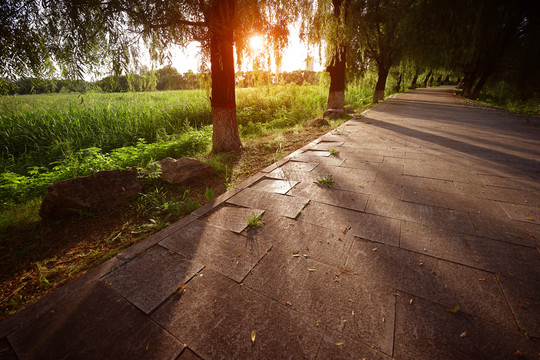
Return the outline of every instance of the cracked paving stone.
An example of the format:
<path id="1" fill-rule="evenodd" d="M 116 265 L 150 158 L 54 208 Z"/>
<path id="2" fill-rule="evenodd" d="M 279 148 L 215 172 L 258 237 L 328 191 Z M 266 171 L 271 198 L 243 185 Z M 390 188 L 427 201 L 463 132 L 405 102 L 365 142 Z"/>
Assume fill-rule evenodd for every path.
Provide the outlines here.
<path id="1" fill-rule="evenodd" d="M 392 348 L 394 324 L 394 310 L 395 300 L 392 290 L 379 287 L 375 284 L 365 282 L 362 278 L 356 276 L 352 270 L 341 266 L 331 266 L 303 256 L 305 251 L 301 249 L 297 255 L 282 249 L 273 249 L 253 270 L 245 280 L 245 286 L 311 317 L 318 320 L 321 327 L 326 324 L 332 331 L 339 332 L 365 343 L 370 343 L 374 348 L 391 355 Z"/>
<path id="2" fill-rule="evenodd" d="M 397 296 L 396 319 L 396 330 L 394 356 L 403 360 L 424 358 L 429 359 L 510 359 L 521 358 L 517 354 L 521 353 L 525 359 L 534 359 L 538 353 L 538 346 L 524 336 L 515 328 L 506 328 L 463 312 L 451 313 L 447 308 L 424 299 L 413 296 L 406 293 L 401 293 Z"/>
<path id="3" fill-rule="evenodd" d="M 160 245 L 198 263 L 216 270 L 236 281 L 241 281 L 264 255 L 270 245 L 267 243 L 263 243 L 239 234 L 196 220 L 188 225 L 180 232 L 175 233 L 162 241 Z"/>
<path id="4" fill-rule="evenodd" d="M 496 278 L 492 273 L 473 268 L 421 254 L 382 244 L 375 243 L 358 238 L 354 243 L 346 266 L 352 269 L 366 282 L 376 282 L 391 288 L 397 288 L 417 296 L 429 299 L 450 308 L 458 304 L 464 311 L 508 327 L 515 326 L 515 321 L 510 310 Z"/>
<path id="5" fill-rule="evenodd" d="M 327 188 L 323 186 L 311 184 L 302 183 L 292 189 L 290 194 L 294 196 L 299 196 L 323 203 L 360 211 L 364 210 L 370 195 L 365 195 L 357 193 L 335 189 Z"/>
<path id="6" fill-rule="evenodd" d="M 309 202 L 309 199 L 298 197 L 294 197 L 260 191 L 252 189 L 245 189 L 226 201 L 227 203 L 242 206 L 266 210 L 291 218 L 295 218 Z"/>
<path id="7" fill-rule="evenodd" d="M 399 242 L 400 230 L 400 221 L 395 219 L 365 213 L 315 202 L 311 202 L 304 210 L 301 214 L 298 219 L 305 222 L 322 226 L 331 229 L 345 229 L 352 234 L 362 238 L 398 246 Z"/>
<path id="8" fill-rule="evenodd" d="M 205 270 L 188 283 L 181 297 L 174 296 L 157 310 L 151 317 L 161 326 L 183 342 L 191 349 L 205 359 L 307 359 L 314 358 L 323 335 L 323 329 L 316 327 L 316 320 L 308 317 L 242 286 L 212 270 Z M 252 342 L 252 332 L 256 336 Z"/>
<path id="9" fill-rule="evenodd" d="M 178 289 L 181 284 L 185 283 L 194 275 L 203 268 L 203 266 L 176 254 L 160 246 L 154 246 L 143 253 L 106 277 L 104 279 L 112 288 L 141 310 L 148 314 Z"/>
<path id="10" fill-rule="evenodd" d="M 261 216 L 264 214 L 264 210 L 241 207 L 221 206 L 215 211 L 203 218 L 201 220 L 209 224 L 232 231 L 236 233 L 240 233 L 246 229 L 248 225 L 247 218 L 255 216 Z"/>
<path id="11" fill-rule="evenodd" d="M 298 183 L 297 181 L 269 179 L 265 178 L 250 187 L 252 189 L 262 191 L 271 192 L 284 195 L 293 187 Z"/>
<path id="12" fill-rule="evenodd" d="M 47 312 L 39 316 L 31 323 L 13 332 L 8 339 L 20 359 L 64 359 L 68 357 L 78 359 L 173 359 L 184 349 L 184 345 L 150 319 L 134 306 L 119 295 L 103 281 L 94 283 L 54 306 Z"/>
<path id="13" fill-rule="evenodd" d="M 400 247 L 420 253 L 489 271 L 502 275 L 516 277 L 526 280 L 535 280 L 540 283 L 540 253 L 534 248 L 510 243 L 442 229 L 430 228 L 414 223 L 402 222 Z"/>

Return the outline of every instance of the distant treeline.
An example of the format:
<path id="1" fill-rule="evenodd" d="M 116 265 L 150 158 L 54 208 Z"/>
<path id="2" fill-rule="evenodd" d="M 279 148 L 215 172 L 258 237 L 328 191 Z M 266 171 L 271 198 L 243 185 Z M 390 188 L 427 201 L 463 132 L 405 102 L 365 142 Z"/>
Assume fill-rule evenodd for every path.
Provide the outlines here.
<path id="1" fill-rule="evenodd" d="M 198 89 L 210 80 L 210 74 L 197 74 L 191 71 L 181 74 L 173 66 L 167 66 L 155 71 L 145 70 L 137 74 L 131 74 L 115 76 L 108 76 L 100 80 L 93 82 L 81 80 L 67 80 L 28 78 L 11 81 L 0 79 L 0 95 L 55 93 L 84 92 L 91 90 L 106 92 L 137 92 L 163 90 Z M 287 84 L 292 83 L 300 85 L 307 84 L 317 84 L 321 75 L 315 71 L 305 70 L 298 70 L 276 74 L 267 71 L 252 71 L 244 72 L 240 71 L 236 73 L 236 86 L 241 87 L 249 87 L 273 84 Z"/>

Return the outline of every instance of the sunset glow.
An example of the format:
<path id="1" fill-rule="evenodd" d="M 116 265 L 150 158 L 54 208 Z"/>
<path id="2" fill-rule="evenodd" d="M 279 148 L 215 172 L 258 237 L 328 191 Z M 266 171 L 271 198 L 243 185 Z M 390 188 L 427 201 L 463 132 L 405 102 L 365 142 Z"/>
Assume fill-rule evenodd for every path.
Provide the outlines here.
<path id="1" fill-rule="evenodd" d="M 259 35 L 254 35 L 250 37 L 249 42 L 250 47 L 252 51 L 257 52 L 263 50 L 264 46 L 264 40 L 263 36 Z"/>

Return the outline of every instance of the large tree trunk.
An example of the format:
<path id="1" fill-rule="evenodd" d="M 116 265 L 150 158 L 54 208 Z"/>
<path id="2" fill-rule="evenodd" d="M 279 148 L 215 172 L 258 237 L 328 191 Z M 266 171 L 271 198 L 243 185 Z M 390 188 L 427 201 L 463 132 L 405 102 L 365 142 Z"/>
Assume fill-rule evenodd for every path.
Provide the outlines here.
<path id="1" fill-rule="evenodd" d="M 344 44 L 340 44 L 336 49 L 334 53 L 330 64 L 326 69 L 330 76 L 330 85 L 327 105 L 327 109 L 344 109 L 345 97 L 345 81 L 346 59 L 346 47 Z M 334 15 L 337 21 L 340 21 L 342 7 L 345 7 L 344 11 L 347 12 L 348 0 L 332 0 Z"/>
<path id="2" fill-rule="evenodd" d="M 485 84 L 485 83 L 491 74 L 491 71 L 485 71 L 480 78 L 469 95 L 469 98 L 475 100 L 478 98 L 480 92 Z"/>
<path id="3" fill-rule="evenodd" d="M 382 100 L 384 99 L 384 94 L 386 83 L 387 77 L 389 72 L 389 68 L 383 67 L 379 67 L 378 74 L 378 79 L 373 97 L 373 103 L 377 103 Z"/>
<path id="4" fill-rule="evenodd" d="M 220 152 L 236 151 L 242 148 L 236 116 L 235 91 L 235 77 L 233 47 L 233 29 L 235 6 L 235 0 L 213 0 L 211 4 L 209 27 L 212 35 L 210 41 L 211 75 L 212 82 L 211 99 L 213 130 L 213 143 L 212 152 Z"/>
<path id="5" fill-rule="evenodd" d="M 409 88 L 411 89 L 415 89 L 417 86 L 417 81 L 419 76 L 418 72 L 415 72 L 415 73 L 411 82 L 411 84 Z"/>
<path id="6" fill-rule="evenodd" d="M 431 69 L 425 78 L 422 84 L 422 87 L 425 88 L 427 87 L 428 81 L 431 76 L 433 71 Z"/>
<path id="7" fill-rule="evenodd" d="M 329 66 L 325 69 L 330 73 L 330 84 L 328 100 L 327 105 L 327 109 L 343 109 L 345 100 L 345 73 L 346 63 L 345 58 L 346 52 L 345 48 L 340 48 L 342 49 L 336 51 Z"/>

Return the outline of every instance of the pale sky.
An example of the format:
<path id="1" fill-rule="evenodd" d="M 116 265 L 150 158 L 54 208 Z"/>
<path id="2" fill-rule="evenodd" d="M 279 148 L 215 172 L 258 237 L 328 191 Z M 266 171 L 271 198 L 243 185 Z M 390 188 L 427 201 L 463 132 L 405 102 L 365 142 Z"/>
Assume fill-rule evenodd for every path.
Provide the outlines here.
<path id="1" fill-rule="evenodd" d="M 282 62 L 281 71 L 306 70 L 306 65 L 305 61 L 308 54 L 308 50 L 306 46 L 300 42 L 297 29 L 292 28 L 288 47 L 284 50 Z M 199 66 L 198 55 L 199 43 L 193 42 L 184 50 L 179 49 L 173 53 L 172 64 L 181 74 L 188 71 L 198 72 Z M 312 49 L 309 54 L 314 58 L 314 63 L 313 70 L 318 71 L 324 70 L 324 66 L 320 64 L 316 50 Z M 252 63 L 247 59 L 243 62 L 242 69 L 234 69 L 237 71 L 241 70 L 246 71 L 252 69 Z M 272 71 L 276 71 L 274 61 L 272 61 Z"/>

